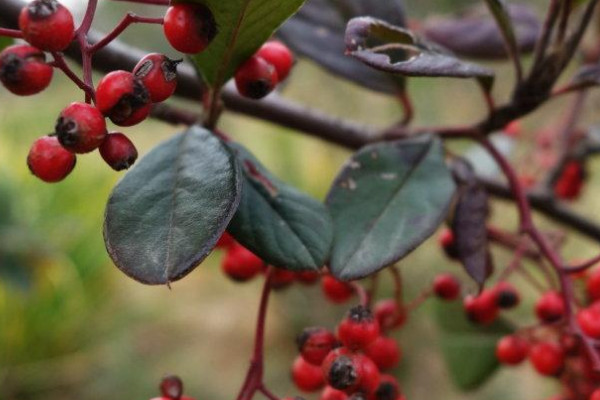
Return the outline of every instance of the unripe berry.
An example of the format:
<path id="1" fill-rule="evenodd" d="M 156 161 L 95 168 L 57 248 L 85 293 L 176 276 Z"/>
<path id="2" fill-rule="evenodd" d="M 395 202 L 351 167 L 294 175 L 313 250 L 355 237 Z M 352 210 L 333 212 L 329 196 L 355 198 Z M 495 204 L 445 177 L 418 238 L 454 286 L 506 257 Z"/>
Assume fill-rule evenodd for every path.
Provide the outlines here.
<path id="1" fill-rule="evenodd" d="M 30 170 L 33 174 L 42 180 L 49 183 L 61 181 L 72 171 L 76 163 L 76 156 L 62 147 L 55 136 L 46 136 L 36 140 L 33 144 L 29 152 L 27 159 L 27 163 Z"/>
<path id="2" fill-rule="evenodd" d="M 393 299 L 385 299 L 387 300 L 382 300 L 376 303 L 374 307 L 374 315 L 380 326 L 381 330 L 387 330 L 401 327 L 406 322 L 407 316 L 406 310 L 402 307 L 398 305 L 397 301 Z"/>
<path id="3" fill-rule="evenodd" d="M 442 299 L 450 301 L 456 299 L 460 294 L 460 283 L 454 275 L 448 273 L 438 274 L 434 280 L 433 285 L 433 289 L 436 296 Z"/>
<path id="4" fill-rule="evenodd" d="M 260 99 L 268 95 L 275 87 L 278 82 L 277 72 L 274 66 L 266 61 L 262 58 L 254 55 L 239 67 L 235 75 L 235 81 L 238 91 L 242 96 L 254 99 Z"/>
<path id="5" fill-rule="evenodd" d="M 577 320 L 579 325 L 584 333 L 588 336 L 595 339 L 600 339 L 600 302 L 596 302 L 587 308 L 580 310 L 577 314 Z"/>
<path id="6" fill-rule="evenodd" d="M 327 385 L 322 392 L 320 398 L 319 396 L 319 400 L 346 400 L 348 399 L 348 395 L 344 392 Z"/>
<path id="7" fill-rule="evenodd" d="M 292 367 L 292 379 L 296 386 L 301 390 L 307 392 L 313 392 L 319 390 L 324 386 L 325 382 L 322 370 L 319 366 L 316 366 L 307 362 L 299 355 L 295 360 Z"/>
<path id="8" fill-rule="evenodd" d="M 508 282 L 500 282 L 492 289 L 495 293 L 496 297 L 496 302 L 498 306 L 503 309 L 508 309 L 516 307 L 520 301 L 520 297 L 518 291 Z"/>
<path id="9" fill-rule="evenodd" d="M 364 306 L 360 305 L 350 309 L 345 318 L 338 324 L 337 333 L 340 340 L 346 347 L 353 350 L 364 349 L 378 337 L 380 332 L 379 324 L 370 310 Z"/>
<path id="10" fill-rule="evenodd" d="M 37 48 L 26 45 L 14 45 L 6 48 L 0 54 L 0 82 L 11 92 L 17 95 L 26 96 L 36 94 L 47 88 L 52 79 L 53 73 L 53 68 L 45 62 L 45 54 Z"/>
<path id="11" fill-rule="evenodd" d="M 131 126 L 137 124 L 146 119 L 151 110 L 150 95 L 143 83 L 130 72 L 118 70 L 107 74 L 99 83 L 96 92 L 96 104 L 99 110 L 115 124 L 121 126 Z"/>
<path id="12" fill-rule="evenodd" d="M 377 366 L 381 370 L 388 370 L 396 367 L 400 362 L 402 353 L 400 347 L 396 341 L 396 340 L 387 337 L 379 336 L 376 340 L 369 344 L 364 351 L 366 356 L 368 356 Z"/>
<path id="13" fill-rule="evenodd" d="M 156 103 L 164 101 L 173 95 L 177 86 L 177 66 L 181 61 L 172 60 L 164 55 L 156 53 L 152 53 L 147 55 L 139 61 L 133 71 L 134 76 L 141 81 L 148 91 L 152 102 Z"/>
<path id="14" fill-rule="evenodd" d="M 587 294 L 590 300 L 594 301 L 600 299 L 600 268 L 599 268 L 592 271 L 589 275 L 586 282 L 586 288 Z"/>
<path id="15" fill-rule="evenodd" d="M 485 290 L 478 296 L 467 296 L 464 301 L 464 307 L 468 318 L 473 322 L 485 325 L 491 324 L 497 317 L 499 309 L 496 303 L 496 297 L 494 292 L 490 290 Z"/>
<path id="16" fill-rule="evenodd" d="M 279 82 L 280 82 L 286 79 L 292 67 L 294 60 L 292 53 L 286 45 L 278 41 L 269 41 L 262 45 L 260 49 L 255 54 L 274 66 L 277 72 Z"/>
<path id="17" fill-rule="evenodd" d="M 401 393 L 399 384 L 396 378 L 390 375 L 386 374 L 382 374 L 380 377 L 380 382 L 374 394 L 374 400 L 397 400 Z"/>
<path id="18" fill-rule="evenodd" d="M 134 164 L 138 156 L 138 152 L 134 145 L 128 137 L 121 133 L 112 133 L 107 135 L 105 139 L 99 147 L 99 151 L 102 157 L 110 167 L 117 171 L 127 169 Z"/>
<path id="19" fill-rule="evenodd" d="M 353 287 L 349 283 L 336 280 L 333 276 L 329 275 L 324 275 L 321 281 L 321 287 L 324 294 L 326 298 L 330 301 L 334 303 L 341 303 L 345 302 L 350 299 L 354 295 L 354 291 Z"/>
<path id="20" fill-rule="evenodd" d="M 253 253 L 242 245 L 236 243 L 228 248 L 221 264 L 222 269 L 225 274 L 235 281 L 242 282 L 250 280 L 262 271 L 264 266 L 263 260 L 258 257 Z"/>
<path id="21" fill-rule="evenodd" d="M 541 321 L 549 323 L 555 322 L 561 319 L 565 315 L 566 307 L 563 299 L 560 293 L 555 291 L 549 291 L 542 295 L 542 297 L 536 302 L 535 309 L 536 314 Z"/>
<path id="22" fill-rule="evenodd" d="M 19 16 L 19 27 L 23 34 L 24 39 L 35 47 L 45 51 L 53 51 L 57 52 L 65 50 L 69 45 L 73 39 L 74 33 L 74 24 L 72 15 L 69 10 L 55 0 L 35 0 L 24 7 Z"/>
<path id="23" fill-rule="evenodd" d="M 327 355 L 337 346 L 338 342 L 334 334 L 325 328 L 319 327 L 305 328 L 302 333 L 297 336 L 296 342 L 301 356 L 309 363 L 320 366 Z"/>
<path id="24" fill-rule="evenodd" d="M 522 362 L 527 356 L 529 346 L 526 340 L 514 335 L 508 335 L 510 336 L 505 336 L 498 341 L 496 347 L 496 356 L 501 363 L 509 365 L 516 365 Z"/>
<path id="25" fill-rule="evenodd" d="M 204 5 L 196 3 L 178 3 L 169 7 L 165 15 L 163 28 L 165 35 L 171 46 L 182 53 L 193 54 L 202 52 L 211 42 L 218 33 L 217 24 L 210 9 Z"/>
<path id="26" fill-rule="evenodd" d="M 529 352 L 529 359 L 534 367 L 540 374 L 548 376 L 556 376 L 561 372 L 564 366 L 564 352 L 558 344 L 551 342 L 541 342 L 534 345 Z"/>
<path id="27" fill-rule="evenodd" d="M 75 102 L 63 109 L 58 118 L 55 127 L 55 131 L 62 146 L 68 150 L 75 153 L 87 153 L 99 147 L 105 139 L 107 134 L 105 119 L 98 109 L 91 105 L 80 102 Z"/>

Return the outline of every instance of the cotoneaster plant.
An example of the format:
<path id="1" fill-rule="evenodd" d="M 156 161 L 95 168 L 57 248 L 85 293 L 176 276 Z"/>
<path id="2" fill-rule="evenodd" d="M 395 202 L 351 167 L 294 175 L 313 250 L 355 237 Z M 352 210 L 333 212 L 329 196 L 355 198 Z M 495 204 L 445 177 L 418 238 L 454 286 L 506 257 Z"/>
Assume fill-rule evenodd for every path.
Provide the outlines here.
<path id="1" fill-rule="evenodd" d="M 50 135 L 41 135 L 24 158 L 34 176 L 47 183 L 64 180 L 76 165 L 76 156 L 97 151 L 114 171 L 126 170 L 138 161 L 138 150 L 125 133 L 111 128 L 138 125 L 151 117 L 188 127 L 143 156 L 115 187 L 105 209 L 104 238 L 109 255 L 120 270 L 140 283 L 170 286 L 190 273 L 211 251 L 220 251 L 223 275 L 238 283 L 262 280 L 252 360 L 237 400 L 249 400 L 258 393 L 271 400 L 301 399 L 294 394 L 277 395 L 264 383 L 266 310 L 272 291 L 318 285 L 325 305 L 342 305 L 348 310 L 336 326 L 308 326 L 297 335 L 298 356 L 290 362 L 290 379 L 301 393 L 316 393 L 321 400 L 407 400 L 397 369 L 404 355 L 395 332 L 408 327 L 423 303 L 435 303 L 441 334 L 469 336 L 458 348 L 444 348 L 451 377 L 465 391 L 482 385 L 500 364 L 513 367 L 527 360 L 539 375 L 555 379 L 561 388 L 553 400 L 597 400 L 600 396 L 600 282 L 600 256 L 571 262 L 563 257 L 563 235 L 552 234 L 532 217 L 536 210 L 572 231 L 600 242 L 600 227 L 562 202 L 578 200 L 591 176 L 588 159 L 599 151 L 591 129 L 580 119 L 590 90 L 600 82 L 598 34 L 591 28 L 599 0 L 572 2 L 552 0 L 543 18 L 525 4 L 510 5 L 498 0 L 483 0 L 487 13 L 481 8 L 442 19 L 408 19 L 402 0 L 341 2 L 308 0 L 128 0 L 133 3 L 163 7 L 163 17 L 145 17 L 128 12 L 107 35 L 92 30 L 98 0 L 88 0 L 83 21 L 75 23 L 70 10 L 57 0 L 3 0 L 0 4 L 0 36 L 15 41 L 0 51 L 0 83 L 14 95 L 31 96 L 50 86 L 55 69 L 65 74 L 82 92 L 82 98 L 57 107 L 58 118 Z M 325 201 L 318 201 L 274 177 L 253 154 L 222 130 L 221 115 L 231 110 L 253 116 L 356 150 L 333 182 Z M 404 112 L 397 122 L 382 130 L 291 103 L 278 93 L 299 57 L 310 58 L 333 74 L 396 99 Z M 406 81 L 415 77 L 475 79 L 487 111 L 474 123 L 432 127 L 413 126 L 414 109 Z M 440 273 L 412 299 L 407 299 L 399 261 L 439 231 L 439 250 L 464 269 L 469 279 L 457 277 L 456 271 Z M 173 51 L 168 54 L 142 52 L 114 42 L 131 24 L 159 25 Z M 496 70 L 467 59 L 508 60 L 514 69 L 514 86 L 509 99 L 494 98 Z M 573 104 L 548 127 L 532 128 L 524 118 L 556 98 L 569 95 Z M 491 223 L 492 196 L 513 202 L 519 219 L 516 230 Z M 167 376 L 160 382 L 160 400 L 189 400 L 178 376 Z M 464 153 L 448 150 L 447 142 L 460 137 L 477 145 Z M 174 95 L 189 99 L 198 113 L 165 102 Z M 526 160 L 520 160 L 510 149 L 527 138 L 530 146 Z M 511 261 L 499 264 L 496 248 L 508 249 Z M 81 63 L 81 77 L 70 67 L 67 59 Z M 385 279 L 393 289 L 389 294 L 376 283 Z M 93 78 L 94 67 L 105 73 L 96 85 Z M 517 309 L 522 313 L 508 322 L 507 313 Z M 537 299 L 534 305 L 525 300 L 533 293 Z"/>

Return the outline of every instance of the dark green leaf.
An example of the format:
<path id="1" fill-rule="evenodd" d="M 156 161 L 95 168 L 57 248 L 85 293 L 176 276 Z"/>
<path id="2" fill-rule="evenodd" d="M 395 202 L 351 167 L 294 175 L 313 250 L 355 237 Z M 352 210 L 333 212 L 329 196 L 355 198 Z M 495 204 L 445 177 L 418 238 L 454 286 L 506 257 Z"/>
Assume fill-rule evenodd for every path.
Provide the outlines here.
<path id="1" fill-rule="evenodd" d="M 463 78 L 477 78 L 482 86 L 489 92 L 493 84 L 494 76 L 493 71 L 474 64 L 459 60 L 446 50 L 430 42 L 424 40 L 408 30 L 371 17 L 353 18 L 347 25 L 345 40 L 347 53 L 374 68 L 390 73 L 406 76 L 448 77 Z"/>
<path id="2" fill-rule="evenodd" d="M 317 269 L 323 266 L 329 256 L 333 235 L 333 226 L 328 211 L 323 204 L 277 179 L 251 154 L 239 144 L 231 143 L 243 172 L 244 179 L 241 202 L 228 230 L 237 240 L 267 262 L 278 267 L 295 270 Z"/>
<path id="3" fill-rule="evenodd" d="M 252 55 L 274 32 L 280 25 L 297 11 L 305 0 L 203 0 L 198 1 L 210 8 L 214 15 L 218 28 L 218 34 L 205 51 L 192 57 L 198 69 L 208 84 L 212 86 L 220 86 L 233 76 L 237 67 Z"/>
<path id="4" fill-rule="evenodd" d="M 354 155 L 347 163 L 333 184 L 327 200 L 334 222 L 334 241 L 330 265 L 333 274 L 339 279 L 350 280 L 364 277 L 404 257 L 433 233 L 446 216 L 455 190 L 455 185 L 444 161 L 444 151 L 441 141 L 427 137 L 418 139 L 381 143 L 367 146 Z"/>
<path id="5" fill-rule="evenodd" d="M 460 303 L 452 303 L 436 301 L 436 316 L 440 329 L 441 338 L 440 343 L 444 357 L 452 379 L 457 386 L 464 390 L 471 390 L 480 386 L 495 372 L 499 365 L 495 353 L 496 342 L 503 336 L 509 334 L 513 331 L 511 325 L 501 319 L 488 326 L 480 326 L 469 322 Z"/>
<path id="6" fill-rule="evenodd" d="M 199 127 L 192 127 L 186 132 L 163 142 L 142 159 L 116 186 L 108 201 L 105 218 L 104 234 L 106 246 L 111 257 L 117 266 L 130 277 L 147 284 L 165 284 L 182 278 L 200 263 L 212 249 L 233 216 L 239 203 L 241 186 L 241 174 L 236 165 L 234 157 L 224 144 L 208 131 Z"/>

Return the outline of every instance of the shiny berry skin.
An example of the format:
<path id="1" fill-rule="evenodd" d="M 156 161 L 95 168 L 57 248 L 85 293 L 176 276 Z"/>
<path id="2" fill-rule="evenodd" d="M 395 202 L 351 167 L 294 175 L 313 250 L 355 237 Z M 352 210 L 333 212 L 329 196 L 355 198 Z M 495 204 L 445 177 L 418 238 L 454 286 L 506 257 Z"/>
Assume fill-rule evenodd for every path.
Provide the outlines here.
<path id="1" fill-rule="evenodd" d="M 600 339 L 600 302 L 596 302 L 587 308 L 580 310 L 577 314 L 577 320 L 579 325 L 584 333 L 588 336 L 595 339 Z"/>
<path id="2" fill-rule="evenodd" d="M 436 296 L 444 300 L 448 300 L 449 301 L 457 299 L 460 294 L 460 283 L 454 275 L 448 273 L 438 274 L 434 280 L 433 285 L 433 289 Z"/>
<path id="3" fill-rule="evenodd" d="M 152 102 L 156 103 L 164 101 L 173 95 L 177 86 L 177 66 L 181 61 L 172 60 L 164 55 L 156 53 L 152 53 L 147 55 L 138 62 L 133 71 L 134 76 L 141 81 L 148 91 Z"/>
<path id="4" fill-rule="evenodd" d="M 401 350 L 398 344 L 394 339 L 382 336 L 380 336 L 374 341 L 368 345 L 364 351 L 365 355 L 369 357 L 377 366 L 381 370 L 388 370 L 396 367 L 399 363 L 401 359 Z"/>
<path id="5" fill-rule="evenodd" d="M 497 317 L 499 309 L 496 303 L 496 298 L 495 293 L 491 290 L 485 290 L 478 296 L 467 296 L 465 299 L 463 304 L 468 318 L 473 322 L 485 325 L 491 324 Z"/>
<path id="6" fill-rule="evenodd" d="M 352 350 L 364 349 L 378 337 L 380 333 L 380 327 L 372 312 L 366 307 L 360 305 L 350 309 L 345 318 L 339 324 L 337 328 L 337 334 L 343 345 Z"/>
<path id="7" fill-rule="evenodd" d="M 279 82 L 280 82 L 286 79 L 293 65 L 294 58 L 288 47 L 280 41 L 269 41 L 262 45 L 260 49 L 256 53 L 257 56 L 262 58 L 266 61 L 274 66 L 277 72 Z"/>
<path id="8" fill-rule="evenodd" d="M 327 385 L 323 390 L 319 398 L 319 400 L 346 400 L 348 399 L 348 395 L 344 392 Z"/>
<path id="9" fill-rule="evenodd" d="M 592 271 L 589 275 L 586 281 L 586 288 L 587 294 L 590 300 L 594 301 L 600 299 L 600 268 Z"/>
<path id="10" fill-rule="evenodd" d="M 272 289 L 276 290 L 280 290 L 285 288 L 289 286 L 294 282 L 296 278 L 296 274 L 292 271 L 279 268 L 273 268 L 270 284 Z"/>
<path id="11" fill-rule="evenodd" d="M 564 366 L 564 353 L 562 349 L 558 344 L 551 342 L 541 342 L 532 346 L 529 352 L 529 359 L 532 364 L 538 373 L 547 376 L 556 376 L 561 372 Z"/>
<path id="12" fill-rule="evenodd" d="M 48 87 L 52 79 L 53 73 L 53 68 L 45 62 L 45 54 L 37 48 L 26 45 L 14 45 L 6 48 L 0 54 L 0 82 L 11 92 L 16 95 L 25 96 L 36 94 Z"/>
<path id="13" fill-rule="evenodd" d="M 496 295 L 496 302 L 498 306 L 503 309 L 510 309 L 516 307 L 520 301 L 520 297 L 518 292 L 514 286 L 508 282 L 499 282 L 493 289 Z"/>
<path id="14" fill-rule="evenodd" d="M 227 248 L 235 244 L 236 242 L 234 238 L 228 232 L 224 232 L 221 236 L 217 242 L 216 247 L 219 248 Z"/>
<path id="15" fill-rule="evenodd" d="M 264 267 L 264 262 L 252 252 L 241 245 L 236 243 L 228 248 L 226 253 L 221 263 L 222 270 L 226 275 L 235 281 L 242 282 L 250 280 L 262 271 Z"/>
<path id="16" fill-rule="evenodd" d="M 238 91 L 242 96 L 253 99 L 260 99 L 268 95 L 274 89 L 278 82 L 277 72 L 274 66 L 262 58 L 255 55 L 251 57 L 239 67 L 235 74 L 235 81 Z"/>
<path id="17" fill-rule="evenodd" d="M 23 8 L 19 16 L 19 27 L 25 40 L 34 46 L 45 51 L 54 51 L 58 52 L 66 49 L 73 39 L 75 30 L 73 18 L 71 12 L 56 0 L 35 0 Z"/>
<path id="18" fill-rule="evenodd" d="M 600 389 L 597 389 L 593 391 L 589 398 L 589 400 L 600 400 Z"/>
<path id="19" fill-rule="evenodd" d="M 191 3 L 178 3 L 169 7 L 165 15 L 163 28 L 165 36 L 173 48 L 183 53 L 194 54 L 202 52 L 211 42 L 218 33 L 217 24 L 211 11 L 205 6 L 201 4 Z"/>
<path id="20" fill-rule="evenodd" d="M 317 391 L 325 385 L 325 381 L 321 367 L 308 363 L 299 355 L 295 360 L 292 366 L 292 379 L 296 386 L 301 390 L 307 392 L 312 392 Z"/>
<path id="21" fill-rule="evenodd" d="M 62 147 L 58 141 L 57 136 L 46 136 L 36 140 L 33 144 L 29 152 L 27 159 L 27 163 L 30 170 L 33 174 L 45 182 L 52 183 L 61 181 L 72 171 L 76 163 L 76 156 Z"/>
<path id="22" fill-rule="evenodd" d="M 61 112 L 55 126 L 55 131 L 62 146 L 68 150 L 75 153 L 87 153 L 94 150 L 100 146 L 105 139 L 107 134 L 105 118 L 96 107 L 82 102 L 73 102 Z"/>
<path id="23" fill-rule="evenodd" d="M 301 356 L 309 363 L 315 365 L 320 366 L 327 355 L 338 345 L 338 341 L 333 333 L 325 328 L 319 327 L 305 328 L 302 333 L 297 336 L 296 343 Z"/>
<path id="24" fill-rule="evenodd" d="M 373 361 L 363 354 L 352 352 L 346 348 L 339 348 L 331 352 L 325 359 L 323 363 L 323 372 L 327 384 L 336 389 L 341 390 L 349 394 L 360 391 L 368 394 L 374 392 L 379 384 L 380 374 L 378 369 Z"/>
<path id="25" fill-rule="evenodd" d="M 399 306 L 396 300 L 392 299 L 385 299 L 387 300 L 382 300 L 376 303 L 374 307 L 374 315 L 380 326 L 381 330 L 387 330 L 401 327 L 407 321 L 407 314 L 405 309 Z"/>
<path id="26" fill-rule="evenodd" d="M 321 287 L 324 294 L 326 298 L 330 301 L 334 303 L 343 303 L 349 300 L 353 296 L 354 292 L 353 286 L 346 282 L 339 281 L 330 275 L 324 275 L 321 281 Z"/>
<path id="27" fill-rule="evenodd" d="M 128 137 L 121 133 L 109 133 L 100 146 L 99 151 L 102 157 L 110 167 L 117 171 L 127 169 L 134 164 L 137 159 L 138 155 L 137 149 Z"/>
<path id="28" fill-rule="evenodd" d="M 553 291 L 549 291 L 542 295 L 543 296 L 537 300 L 535 307 L 535 311 L 537 316 L 541 321 L 549 323 L 555 322 L 561 319 L 565 315 L 566 309 L 564 301 L 560 293 Z"/>
<path id="29" fill-rule="evenodd" d="M 400 395 L 400 386 L 396 378 L 390 375 L 386 374 L 382 374 L 380 377 L 380 382 L 374 394 L 374 400 L 397 400 Z"/>
<path id="30" fill-rule="evenodd" d="M 119 70 L 107 74 L 99 83 L 96 92 L 96 104 L 101 113 L 108 117 L 112 122 L 119 126 L 131 126 L 139 123 L 148 117 L 151 109 L 151 104 L 149 92 L 143 84 L 141 80 L 137 78 L 130 72 Z"/>
<path id="31" fill-rule="evenodd" d="M 529 347 L 528 342 L 524 339 L 514 335 L 508 335 L 510 336 L 505 336 L 498 341 L 496 347 L 496 358 L 502 363 L 508 365 L 516 365 L 522 362 L 527 356 Z"/>

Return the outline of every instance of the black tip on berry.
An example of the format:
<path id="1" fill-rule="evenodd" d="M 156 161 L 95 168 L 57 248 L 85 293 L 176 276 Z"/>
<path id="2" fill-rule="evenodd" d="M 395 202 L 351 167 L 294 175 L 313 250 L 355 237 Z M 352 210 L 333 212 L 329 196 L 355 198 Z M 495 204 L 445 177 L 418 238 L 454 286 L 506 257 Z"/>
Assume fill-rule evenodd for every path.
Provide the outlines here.
<path id="1" fill-rule="evenodd" d="M 304 329 L 301 333 L 297 335 L 296 340 L 297 347 L 300 352 L 308 339 L 321 328 L 315 327 L 309 327 Z"/>
<path id="2" fill-rule="evenodd" d="M 208 43 L 209 43 L 215 38 L 219 31 L 217 23 L 211 10 L 207 7 L 205 5 L 199 4 L 201 17 L 202 17 L 202 22 L 199 27 L 199 33 L 202 37 L 206 38 Z"/>
<path id="3" fill-rule="evenodd" d="M 374 318 L 373 314 L 369 308 L 361 305 L 351 308 L 348 313 L 348 317 L 352 320 L 358 322 L 363 322 L 372 321 Z"/>
<path id="4" fill-rule="evenodd" d="M 498 293 L 497 298 L 497 303 L 498 307 L 506 309 L 511 308 L 517 305 L 519 301 L 519 298 L 517 294 L 510 290 L 503 290 Z"/>
<path id="5" fill-rule="evenodd" d="M 116 105 L 110 109 L 109 114 L 110 119 L 117 124 L 122 123 L 132 116 L 132 114 L 139 109 L 147 105 L 150 101 L 150 94 L 140 79 L 135 79 L 133 83 L 133 92 L 126 94 L 120 98 Z"/>
<path id="6" fill-rule="evenodd" d="M 35 0 L 27 6 L 28 13 L 30 18 L 35 19 L 44 19 L 49 17 L 53 15 L 58 9 L 60 4 L 55 0 Z"/>
<path id="7" fill-rule="evenodd" d="M 341 390 L 347 389 L 355 384 L 358 377 L 357 372 L 351 359 L 346 356 L 340 356 L 332 363 L 328 375 L 330 385 L 336 389 Z"/>
<path id="8" fill-rule="evenodd" d="M 268 95 L 273 89 L 273 83 L 269 80 L 264 79 L 260 79 L 248 83 L 245 92 L 249 98 L 256 99 L 256 100 L 261 99 Z"/>
<path id="9" fill-rule="evenodd" d="M 14 54 L 9 54 L 2 56 L 2 66 L 0 69 L 0 79 L 1 81 L 15 84 L 20 82 L 20 76 L 19 72 L 23 66 L 23 60 L 19 57 Z"/>
<path id="10" fill-rule="evenodd" d="M 69 118 L 65 118 L 61 116 L 58 119 L 55 126 L 55 132 L 58 138 L 59 143 L 63 146 L 68 148 L 76 145 L 78 141 L 78 126 L 76 122 Z"/>
<path id="11" fill-rule="evenodd" d="M 385 382 L 380 384 L 375 393 L 376 400 L 395 400 L 398 398 L 399 394 L 396 386 L 389 382 Z"/>
<path id="12" fill-rule="evenodd" d="M 160 391 L 163 397 L 167 398 L 171 400 L 179 400 L 183 393 L 183 382 L 178 376 L 172 375 L 163 378 L 160 385 Z"/>

